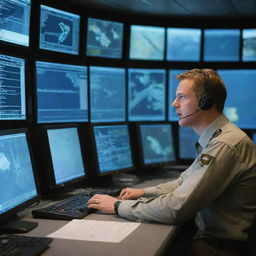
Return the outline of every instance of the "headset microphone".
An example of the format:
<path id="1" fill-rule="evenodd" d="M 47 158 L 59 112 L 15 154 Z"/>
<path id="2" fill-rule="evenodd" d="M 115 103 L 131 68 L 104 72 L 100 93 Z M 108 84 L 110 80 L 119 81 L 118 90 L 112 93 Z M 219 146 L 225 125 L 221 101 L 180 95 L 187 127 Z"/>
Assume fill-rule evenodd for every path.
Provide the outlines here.
<path id="1" fill-rule="evenodd" d="M 184 119 L 193 115 L 201 110 L 201 108 L 200 108 L 195 111 L 185 116 L 179 118 L 179 120 L 180 120 Z"/>

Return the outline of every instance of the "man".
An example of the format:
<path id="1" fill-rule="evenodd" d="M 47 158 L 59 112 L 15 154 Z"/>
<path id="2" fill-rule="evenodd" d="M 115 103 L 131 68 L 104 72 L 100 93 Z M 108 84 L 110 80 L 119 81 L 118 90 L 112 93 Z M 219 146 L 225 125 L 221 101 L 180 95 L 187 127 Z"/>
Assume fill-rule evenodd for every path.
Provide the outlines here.
<path id="1" fill-rule="evenodd" d="M 179 82 L 176 94 L 176 98 L 171 105 L 176 108 L 176 112 L 179 117 L 179 125 L 192 127 L 200 137 L 196 147 L 199 154 L 190 167 L 179 176 L 176 180 L 153 187 L 143 189 L 127 188 L 122 191 L 119 199 L 102 195 L 95 195 L 89 202 L 89 207 L 101 210 L 104 212 L 113 214 L 116 212 L 119 216 L 136 221 L 155 221 L 168 224 L 178 224 L 186 222 L 195 216 L 195 220 L 198 231 L 191 244 L 187 255 L 239 255 L 243 249 L 244 243 L 247 239 L 249 229 L 256 211 L 256 147 L 245 133 L 229 121 L 223 114 L 223 110 L 226 97 L 226 89 L 222 80 L 216 72 L 210 69 L 194 69 L 177 76 Z"/>

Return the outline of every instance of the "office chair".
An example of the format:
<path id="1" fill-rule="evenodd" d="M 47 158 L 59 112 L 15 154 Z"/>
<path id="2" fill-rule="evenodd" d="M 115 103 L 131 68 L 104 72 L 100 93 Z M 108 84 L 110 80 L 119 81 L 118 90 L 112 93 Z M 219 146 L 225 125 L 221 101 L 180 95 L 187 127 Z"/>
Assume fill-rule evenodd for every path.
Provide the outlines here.
<path id="1" fill-rule="evenodd" d="M 256 214 L 255 214 L 252 225 L 250 229 L 248 238 L 246 252 L 246 256 L 255 256 L 256 254 Z"/>

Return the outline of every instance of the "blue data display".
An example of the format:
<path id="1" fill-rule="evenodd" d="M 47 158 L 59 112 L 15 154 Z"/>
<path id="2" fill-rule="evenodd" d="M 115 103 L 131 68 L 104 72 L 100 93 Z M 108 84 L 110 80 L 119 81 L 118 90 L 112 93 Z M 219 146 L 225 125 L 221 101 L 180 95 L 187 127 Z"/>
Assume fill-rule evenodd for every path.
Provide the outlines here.
<path id="1" fill-rule="evenodd" d="M 166 74 L 165 70 L 157 69 L 128 69 L 128 119 L 131 121 L 161 121 L 165 120 L 166 109 L 165 105 L 166 85 Z"/>
<path id="2" fill-rule="evenodd" d="M 96 67 L 90 66 L 90 100 L 91 122 L 106 122 L 125 121 L 126 116 L 126 112 L 125 108 L 126 104 L 126 97 L 125 74 L 125 68 L 101 67 Z"/>
<path id="3" fill-rule="evenodd" d="M 60 52 L 71 54 L 78 54 L 80 25 L 80 16 L 75 14 L 57 9 L 43 5 L 41 5 L 40 28 L 40 48 L 43 49 Z"/>
<path id="4" fill-rule="evenodd" d="M 50 129 L 47 131 L 50 148 L 50 152 L 52 160 L 54 173 L 56 184 L 61 184 L 70 181 L 75 180 L 78 178 L 85 176 L 85 171 L 82 156 L 79 138 L 77 128 L 63 128 L 61 129 Z"/>
<path id="5" fill-rule="evenodd" d="M 69 65 L 57 63 L 43 62 L 36 61 L 37 94 L 37 107 L 38 121 L 39 123 L 68 122 L 77 122 L 88 121 L 88 95 L 87 72 L 87 67 L 83 66 Z"/>
<path id="6" fill-rule="evenodd" d="M 243 29 L 242 32 L 242 38 L 243 42 L 242 51 L 242 60 L 245 61 L 256 61 L 256 46 L 255 48 L 256 42 L 256 29 Z"/>
<path id="7" fill-rule="evenodd" d="M 6 41 L 6 42 L 18 44 L 24 46 L 29 46 L 29 40 L 30 20 L 31 0 L 2 0 L 0 4 L 0 40 Z"/>
<path id="8" fill-rule="evenodd" d="M 88 18 L 87 33 L 87 38 L 86 53 L 88 56 L 101 57 L 114 58 L 119 59 L 122 57 L 123 35 L 123 23 L 105 20 L 90 18 Z"/>
<path id="9" fill-rule="evenodd" d="M 26 120 L 26 104 L 25 73 L 25 63 L 24 59 L 14 57 L 5 55 L 0 55 L 0 86 L 1 90 L 0 105 L 0 120 Z"/>
<path id="10" fill-rule="evenodd" d="M 94 134 L 95 138 L 97 155 L 100 173 L 104 173 L 116 171 L 133 167 L 132 157 L 131 153 L 130 142 L 129 134 L 127 125 L 115 125 L 111 126 L 94 126 Z"/>
<path id="11" fill-rule="evenodd" d="M 174 147 L 172 133 L 172 129 L 170 124 L 145 124 L 140 126 L 140 135 L 141 139 L 143 156 L 143 160 L 144 164 L 153 164 L 157 163 L 159 164 L 173 161 L 175 160 Z"/>

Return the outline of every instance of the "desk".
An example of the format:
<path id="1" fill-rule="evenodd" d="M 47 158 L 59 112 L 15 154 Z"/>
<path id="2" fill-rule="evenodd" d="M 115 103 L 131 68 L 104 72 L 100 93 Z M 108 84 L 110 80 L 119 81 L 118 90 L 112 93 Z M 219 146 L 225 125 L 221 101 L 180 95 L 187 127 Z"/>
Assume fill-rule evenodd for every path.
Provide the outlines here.
<path id="1" fill-rule="evenodd" d="M 60 239 L 55 238 L 48 249 L 43 254 L 43 256 L 86 256 L 132 256 L 130 255 L 141 256 L 161 255 L 163 253 L 174 237 L 177 227 L 168 225 L 151 223 L 142 223 L 139 227 L 122 241 L 119 243 L 110 243 L 83 241 Z M 24 220 L 37 221 L 40 225 L 25 235 L 32 236 L 46 236 L 62 227 L 64 225 L 68 223 L 68 221 L 59 220 L 35 219 L 28 215 Z M 92 220 L 124 221 L 128 221 L 114 215 L 96 213 L 88 215 L 85 219 Z M 159 183 L 159 180 L 155 180 L 153 183 Z M 152 185 L 151 181 L 149 185 Z"/>

